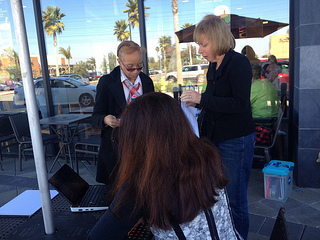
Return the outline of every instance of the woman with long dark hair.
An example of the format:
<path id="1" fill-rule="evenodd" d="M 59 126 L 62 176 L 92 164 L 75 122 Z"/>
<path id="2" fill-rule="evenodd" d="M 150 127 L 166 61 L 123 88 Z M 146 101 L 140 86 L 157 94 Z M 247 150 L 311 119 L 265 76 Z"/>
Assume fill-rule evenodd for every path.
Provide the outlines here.
<path id="1" fill-rule="evenodd" d="M 228 206 L 227 198 L 224 189 L 229 182 L 223 175 L 220 157 L 215 147 L 210 143 L 198 138 L 193 132 L 189 123 L 177 101 L 168 95 L 154 92 L 142 95 L 129 104 L 121 115 L 120 126 L 117 131 L 120 164 L 115 187 L 116 196 L 109 209 L 90 232 L 89 239 L 123 239 L 141 217 L 150 227 L 156 239 L 177 239 L 181 239 L 181 233 L 188 239 L 213 238 L 215 234 L 225 239 L 237 239 L 238 234 L 233 226 L 232 218 Z"/>

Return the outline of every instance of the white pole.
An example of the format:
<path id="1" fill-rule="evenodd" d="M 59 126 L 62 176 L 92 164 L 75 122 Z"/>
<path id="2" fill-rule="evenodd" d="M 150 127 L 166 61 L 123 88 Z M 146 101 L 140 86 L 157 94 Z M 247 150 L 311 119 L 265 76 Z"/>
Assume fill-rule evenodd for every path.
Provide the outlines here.
<path id="1" fill-rule="evenodd" d="M 54 229 L 52 209 L 46 166 L 41 131 L 39 122 L 38 107 L 37 108 L 31 65 L 30 56 L 27 37 L 24 18 L 23 9 L 21 0 L 10 0 L 15 31 L 19 52 L 20 64 L 27 110 L 30 128 L 35 164 L 42 208 L 43 217 L 44 221 L 45 233 L 50 234 L 54 233 Z"/>

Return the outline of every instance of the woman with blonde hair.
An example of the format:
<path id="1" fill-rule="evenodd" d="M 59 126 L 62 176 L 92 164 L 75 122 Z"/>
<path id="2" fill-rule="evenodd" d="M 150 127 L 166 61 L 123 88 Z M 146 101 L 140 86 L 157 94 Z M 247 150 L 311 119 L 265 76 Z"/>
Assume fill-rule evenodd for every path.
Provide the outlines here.
<path id="1" fill-rule="evenodd" d="M 212 15 L 207 15 L 203 19 L 196 27 L 194 33 L 194 41 L 199 44 L 199 52 L 204 58 L 210 62 L 207 74 L 207 87 L 205 92 L 201 94 L 192 90 L 185 90 L 181 96 L 181 101 L 186 102 L 186 106 L 194 106 L 202 109 L 198 119 L 199 125 L 200 136 L 209 138 L 221 152 L 223 163 L 227 166 L 226 176 L 232 180 L 227 188 L 234 221 L 237 229 L 244 239 L 248 238 L 249 222 L 247 198 L 247 189 L 252 165 L 255 139 L 255 126 L 252 117 L 250 102 L 250 94 L 252 75 L 250 62 L 247 57 L 234 51 L 235 45 L 235 39 L 228 26 L 220 17 Z"/>
<path id="2" fill-rule="evenodd" d="M 145 94 L 135 99 L 125 110 L 121 116 L 120 124 L 118 131 L 120 164 L 115 187 L 116 196 L 109 209 L 89 233 L 89 239 L 123 239 L 141 217 L 150 227 L 156 239 L 206 239 L 218 237 L 222 239 L 240 239 L 239 235 L 233 226 L 232 217 L 228 207 L 227 197 L 224 188 L 229 181 L 224 177 L 221 166 L 221 160 L 217 150 L 211 143 L 198 138 L 194 133 L 178 102 L 166 94 L 154 92 Z"/>

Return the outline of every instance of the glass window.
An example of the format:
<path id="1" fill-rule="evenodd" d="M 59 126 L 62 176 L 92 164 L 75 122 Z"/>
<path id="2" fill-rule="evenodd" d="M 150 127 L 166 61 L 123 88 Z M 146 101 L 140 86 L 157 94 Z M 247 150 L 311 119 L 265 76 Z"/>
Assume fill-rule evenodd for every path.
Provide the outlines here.
<path id="1" fill-rule="evenodd" d="M 196 74 L 205 74 L 206 68 L 200 64 L 209 64 L 198 52 L 198 46 L 190 37 L 177 44 L 175 32 L 185 29 L 186 32 L 201 20 L 205 14 L 212 13 L 218 15 L 225 19 L 236 39 L 236 51 L 243 52 L 245 48 L 250 47 L 246 54 L 252 61 L 256 59 L 263 65 L 271 55 L 275 55 L 283 71 L 277 76 L 279 85 L 283 80 L 289 85 L 288 79 L 289 53 L 289 0 L 271 0 L 267 2 L 260 0 L 248 0 L 244 1 L 236 0 L 189 0 L 177 1 L 178 5 L 176 15 L 172 8 L 172 0 L 159 1 L 155 0 L 144 1 L 148 61 L 148 65 L 154 81 L 156 90 L 172 93 L 172 88 L 182 81 L 172 75 L 169 81 L 161 81 L 161 79 L 169 80 L 167 73 L 177 71 L 177 59 L 181 58 L 181 66 L 201 65 L 201 72 Z M 53 26 L 49 24 L 44 25 L 48 67 L 51 76 L 73 73 L 90 80 L 90 85 L 96 86 L 97 81 L 102 74 L 109 73 L 117 65 L 116 56 L 116 49 L 121 40 L 130 39 L 140 44 L 140 37 L 137 10 L 137 1 L 120 0 L 116 1 L 58 0 L 41 1 L 43 19 L 47 20 L 52 12 L 55 12 L 59 31 L 54 35 L 50 30 Z M 0 1 L 0 56 L 1 60 L 0 79 L 0 110 L 5 112 L 25 105 L 16 105 L 14 100 L 16 93 L 22 88 L 18 51 L 12 17 L 10 1 Z M 23 4 L 33 75 L 34 79 L 42 75 L 36 31 L 32 1 L 23 0 Z M 195 85 L 200 78 L 201 84 L 205 84 L 205 79 L 196 77 L 191 80 Z M 190 79 L 190 75 L 184 75 L 182 80 L 183 85 Z M 94 94 L 88 91 L 89 96 L 94 98 Z M 176 51 L 177 47 L 181 50 Z"/>

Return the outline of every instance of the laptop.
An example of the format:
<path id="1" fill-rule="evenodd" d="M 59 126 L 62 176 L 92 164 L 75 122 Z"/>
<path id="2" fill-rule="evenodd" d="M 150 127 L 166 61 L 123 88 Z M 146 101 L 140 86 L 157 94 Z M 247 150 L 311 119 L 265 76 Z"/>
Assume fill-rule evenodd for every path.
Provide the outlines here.
<path id="1" fill-rule="evenodd" d="M 107 196 L 107 185 L 90 185 L 80 176 L 69 166 L 69 165 L 65 164 L 48 180 L 51 185 L 60 193 L 71 203 L 70 207 L 72 212 L 96 211 L 100 210 L 104 210 L 109 209 L 106 202 Z"/>

